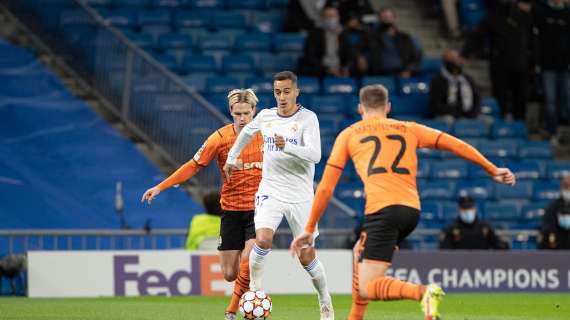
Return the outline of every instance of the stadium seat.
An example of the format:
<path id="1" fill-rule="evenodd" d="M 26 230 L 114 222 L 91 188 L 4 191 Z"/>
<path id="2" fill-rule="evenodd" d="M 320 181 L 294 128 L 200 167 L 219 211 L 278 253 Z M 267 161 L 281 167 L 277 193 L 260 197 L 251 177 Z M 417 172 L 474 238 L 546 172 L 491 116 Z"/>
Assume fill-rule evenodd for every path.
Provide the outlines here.
<path id="1" fill-rule="evenodd" d="M 216 77 L 207 79 L 207 89 L 210 94 L 214 93 L 227 94 L 230 90 L 241 87 L 241 83 L 238 79 L 227 77 Z"/>
<path id="2" fill-rule="evenodd" d="M 456 201 L 439 201 L 441 207 L 440 212 L 440 220 L 444 221 L 447 223 L 449 223 L 457 218 L 458 212 L 458 205 Z M 457 199 L 452 199 L 455 200 Z"/>
<path id="3" fill-rule="evenodd" d="M 251 27 L 256 31 L 270 34 L 275 33 L 281 31 L 281 27 L 283 23 L 283 18 L 281 14 L 272 12 L 258 12 L 251 18 Z"/>
<path id="4" fill-rule="evenodd" d="M 148 34 L 138 33 L 131 33 L 126 35 L 129 39 L 134 44 L 138 46 L 142 49 L 147 51 L 151 51 L 155 49 L 155 42 L 152 36 Z"/>
<path id="5" fill-rule="evenodd" d="M 479 147 L 482 152 L 485 156 L 499 158 L 511 158 L 516 157 L 517 153 L 518 145 L 515 141 L 507 141 L 503 140 L 501 141 L 486 141 L 482 143 Z"/>
<path id="6" fill-rule="evenodd" d="M 424 57 L 421 62 L 420 67 L 420 71 L 425 74 L 434 74 L 440 71 L 441 68 L 443 64 L 441 58 L 425 57 Z"/>
<path id="7" fill-rule="evenodd" d="M 157 61 L 163 65 L 169 70 L 172 72 L 177 72 L 179 71 L 177 58 L 174 55 L 166 53 L 165 54 L 161 54 L 157 55 L 154 56 Z"/>
<path id="8" fill-rule="evenodd" d="M 534 188 L 534 200 L 552 200 L 560 198 L 560 183 L 557 181 L 543 181 L 535 183 Z"/>
<path id="9" fill-rule="evenodd" d="M 509 164 L 509 167 L 514 174 L 516 175 L 517 179 L 539 179 L 544 177 L 545 175 L 544 169 L 540 167 L 539 163 L 533 162 L 513 162 Z"/>
<path id="10" fill-rule="evenodd" d="M 417 78 L 411 77 L 413 78 L 400 78 L 399 83 L 400 93 L 404 95 L 419 94 L 424 95 L 429 93 L 429 81 L 425 78 Z"/>
<path id="11" fill-rule="evenodd" d="M 501 110 L 496 99 L 492 97 L 485 97 L 481 99 L 481 113 L 484 115 L 493 116 L 491 117 L 497 118 L 501 115 Z"/>
<path id="12" fill-rule="evenodd" d="M 108 8 L 112 6 L 113 0 L 85 0 L 86 4 L 92 7 L 97 8 Z"/>
<path id="13" fill-rule="evenodd" d="M 140 28 L 142 33 L 151 35 L 155 42 L 161 35 L 166 34 L 171 32 L 171 24 L 170 11 L 164 10 L 154 10 L 152 11 L 142 11 L 138 13 L 137 18 L 137 23 Z"/>
<path id="14" fill-rule="evenodd" d="M 137 94 L 144 93 L 157 93 L 166 91 L 165 77 L 161 75 L 157 74 L 155 75 L 151 75 L 143 77 L 134 77 L 132 81 L 132 91 Z"/>
<path id="15" fill-rule="evenodd" d="M 527 205 L 523 206 L 522 211 L 522 217 L 523 221 L 529 224 L 529 228 L 538 228 L 542 222 L 548 203 L 547 201 L 538 201 Z"/>
<path id="16" fill-rule="evenodd" d="M 180 48 L 189 49 L 193 47 L 193 41 L 192 37 L 186 34 L 170 33 L 159 36 L 158 43 L 159 48 L 163 50 L 172 49 L 178 49 Z"/>
<path id="17" fill-rule="evenodd" d="M 253 89 L 256 94 L 265 93 L 273 93 L 273 79 L 271 78 L 256 77 L 254 78 L 250 78 L 246 79 L 245 84 L 246 87 Z"/>
<path id="18" fill-rule="evenodd" d="M 495 187 L 495 199 L 499 200 L 508 199 L 523 199 L 527 200 L 532 198 L 533 194 L 533 183 L 530 181 L 517 181 L 517 183 L 513 186 L 498 184 Z"/>
<path id="19" fill-rule="evenodd" d="M 456 191 L 457 193 L 456 197 L 458 198 L 462 195 L 469 194 L 474 200 L 485 200 L 493 198 L 494 184 L 492 180 L 487 178 L 488 179 L 478 179 L 462 180 L 457 183 Z"/>
<path id="20" fill-rule="evenodd" d="M 222 71 L 226 73 L 229 72 L 250 72 L 254 67 L 254 61 L 251 56 L 241 55 L 232 55 L 223 57 L 222 62 Z"/>
<path id="21" fill-rule="evenodd" d="M 273 38 L 273 47 L 276 53 L 277 52 L 294 51 L 301 52 L 303 51 L 305 36 L 299 33 L 276 33 Z"/>
<path id="22" fill-rule="evenodd" d="M 41 99 L 57 97 L 67 97 L 68 94 L 59 79 L 50 74 L 45 74 L 41 75 L 0 75 L 0 83 L 3 83 L 0 87 L 0 101 L 7 102 L 8 100 L 22 98 L 37 98 Z"/>
<path id="23" fill-rule="evenodd" d="M 463 138 L 472 137 L 476 138 L 483 137 L 488 137 L 488 129 L 485 123 L 481 120 L 472 120 L 462 119 L 456 121 L 454 125 L 453 131 L 454 135 Z"/>
<path id="24" fill-rule="evenodd" d="M 519 157 L 522 159 L 552 159 L 553 157 L 552 148 L 548 142 L 540 141 L 528 141 L 521 145 L 519 149 Z"/>
<path id="25" fill-rule="evenodd" d="M 183 63 L 182 67 L 184 71 L 188 73 L 197 72 L 217 72 L 217 67 L 216 62 L 214 57 L 210 56 L 202 55 L 191 55 L 185 57 Z"/>
<path id="26" fill-rule="evenodd" d="M 134 11 L 128 10 L 102 10 L 101 15 L 111 24 L 116 27 L 134 27 L 136 24 L 136 16 Z"/>
<path id="27" fill-rule="evenodd" d="M 238 1 L 227 1 L 226 4 L 230 9 L 248 9 L 259 10 L 263 9 L 265 5 L 265 1 L 263 0 L 242 0 Z"/>
<path id="28" fill-rule="evenodd" d="M 137 9 L 143 9 L 148 8 L 150 4 L 150 0 L 113 0 L 113 5 L 116 7 L 120 8 Z"/>
<path id="29" fill-rule="evenodd" d="M 512 122 L 506 121 L 495 121 L 492 127 L 492 136 L 494 139 L 513 138 L 519 138 L 526 139 L 528 134 L 526 124 L 521 121 L 516 121 Z"/>
<path id="30" fill-rule="evenodd" d="M 311 101 L 309 107 L 317 112 L 317 114 L 323 113 L 330 114 L 339 114 L 341 115 L 345 113 L 346 106 L 344 96 L 332 96 L 313 96 Z"/>
<path id="31" fill-rule="evenodd" d="M 213 15 L 213 22 L 212 27 L 219 30 L 222 29 L 246 29 L 246 22 L 245 17 L 242 13 L 233 11 L 229 12 L 221 11 L 215 11 Z"/>
<path id="32" fill-rule="evenodd" d="M 314 77 L 303 76 L 298 78 L 298 86 L 302 94 L 306 94 L 317 95 L 321 93 L 320 85 L 320 81 L 318 77 Z"/>
<path id="33" fill-rule="evenodd" d="M 474 30 L 481 22 L 485 18 L 486 14 L 486 4 L 484 0 L 463 0 L 459 2 L 459 15 L 462 25 L 465 30 L 470 31 Z"/>
<path id="34" fill-rule="evenodd" d="M 276 106 L 276 102 L 273 93 L 261 93 L 257 94 L 259 100 L 258 105 L 258 110 L 264 108 L 271 108 Z"/>
<path id="35" fill-rule="evenodd" d="M 561 179 L 565 176 L 570 174 L 570 162 L 552 162 L 547 165 L 547 174 L 548 178 L 559 179 Z"/>
<path id="36" fill-rule="evenodd" d="M 336 196 L 340 199 L 364 199 L 365 196 L 363 186 L 361 182 L 353 182 L 349 183 L 342 183 L 338 185 L 335 192 Z"/>
<path id="37" fill-rule="evenodd" d="M 339 122 L 334 119 L 328 119 L 324 116 L 321 116 L 319 120 L 320 131 L 321 135 L 325 136 L 326 135 L 335 135 L 338 133 L 339 129 L 338 123 Z"/>
<path id="38" fill-rule="evenodd" d="M 197 91 L 201 93 L 203 93 L 206 91 L 206 87 L 207 77 L 206 77 L 202 75 L 191 74 L 182 78 L 185 84 Z"/>
<path id="39" fill-rule="evenodd" d="M 184 4 L 185 0 L 151 0 L 151 6 L 152 8 L 163 9 L 176 9 L 181 8 Z"/>
<path id="40" fill-rule="evenodd" d="M 447 132 L 447 133 L 451 132 L 450 126 L 447 122 L 443 120 L 429 119 L 422 119 L 419 123 L 434 129 L 439 130 L 443 132 Z"/>
<path id="41" fill-rule="evenodd" d="M 450 200 L 455 198 L 455 184 L 451 181 L 442 179 L 440 180 L 430 180 L 418 179 L 418 186 L 419 194 L 422 199 L 429 200 L 441 199 L 446 200 Z"/>
<path id="42" fill-rule="evenodd" d="M 200 38 L 198 45 L 199 49 L 203 51 L 208 50 L 225 50 L 230 51 L 233 47 L 234 42 L 232 37 L 228 33 L 220 32 L 210 32 L 212 33 L 203 34 Z"/>
<path id="43" fill-rule="evenodd" d="M 430 220 L 428 221 L 439 220 L 441 217 L 441 208 L 442 210 L 440 203 L 437 201 L 424 201 L 421 205 L 421 219 Z"/>
<path id="44" fill-rule="evenodd" d="M 221 8 L 225 5 L 225 0 L 185 0 L 186 4 L 193 8 L 202 9 L 212 9 Z"/>
<path id="45" fill-rule="evenodd" d="M 432 163 L 431 168 L 431 176 L 434 178 L 453 178 L 455 179 L 460 178 L 464 178 L 468 176 L 468 163 L 464 160 L 454 160 L 449 160 L 439 161 Z"/>
<path id="46" fill-rule="evenodd" d="M 175 14 L 174 24 L 179 30 L 190 29 L 205 28 L 209 28 L 212 22 L 212 16 L 210 11 L 180 11 Z"/>
<path id="47" fill-rule="evenodd" d="M 514 222 L 521 218 L 520 209 L 515 205 L 510 203 L 494 202 L 486 202 L 484 206 L 485 219 L 492 223 L 496 221 L 498 222 L 509 221 Z"/>
<path id="48" fill-rule="evenodd" d="M 425 179 L 430 177 L 431 171 L 431 164 L 432 162 L 425 160 L 421 161 L 418 161 L 417 170 L 417 177 L 420 178 Z"/>
<path id="49" fill-rule="evenodd" d="M 328 77 L 323 80 L 323 90 L 325 94 L 354 94 L 357 92 L 358 88 L 355 80 L 351 78 L 332 78 Z"/>
<path id="50" fill-rule="evenodd" d="M 241 51 L 239 52 L 248 51 L 269 51 L 271 47 L 271 38 L 270 34 L 258 32 L 260 33 L 253 33 L 255 34 L 250 33 L 237 36 L 235 42 L 235 47 L 236 51 Z"/>
<path id="51" fill-rule="evenodd" d="M 396 83 L 394 78 L 389 76 L 366 76 L 362 78 L 362 86 L 364 86 L 378 84 L 382 85 L 388 90 L 390 94 L 396 93 Z"/>
<path id="52" fill-rule="evenodd" d="M 266 54 L 261 56 L 258 62 L 259 71 L 267 76 L 271 76 L 275 73 L 281 71 L 289 69 L 294 69 L 296 64 L 297 63 L 293 63 L 289 57 L 281 55 Z"/>

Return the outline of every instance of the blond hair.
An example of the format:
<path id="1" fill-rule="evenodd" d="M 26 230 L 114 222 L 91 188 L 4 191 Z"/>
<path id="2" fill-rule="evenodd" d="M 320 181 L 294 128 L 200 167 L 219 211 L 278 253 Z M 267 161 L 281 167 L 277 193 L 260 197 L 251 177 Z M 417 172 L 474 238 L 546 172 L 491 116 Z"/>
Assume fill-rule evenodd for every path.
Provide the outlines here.
<path id="1" fill-rule="evenodd" d="M 228 100 L 228 105 L 231 111 L 232 106 L 237 103 L 246 103 L 251 104 L 252 108 L 256 107 L 259 100 L 254 91 L 248 88 L 249 89 L 235 89 L 230 91 L 227 96 Z"/>
<path id="2" fill-rule="evenodd" d="M 360 102 L 364 107 L 369 108 L 375 109 L 379 108 L 383 109 L 386 107 L 388 100 L 388 90 L 384 86 L 376 84 L 377 85 L 368 85 L 364 87 L 360 90 L 359 95 Z"/>

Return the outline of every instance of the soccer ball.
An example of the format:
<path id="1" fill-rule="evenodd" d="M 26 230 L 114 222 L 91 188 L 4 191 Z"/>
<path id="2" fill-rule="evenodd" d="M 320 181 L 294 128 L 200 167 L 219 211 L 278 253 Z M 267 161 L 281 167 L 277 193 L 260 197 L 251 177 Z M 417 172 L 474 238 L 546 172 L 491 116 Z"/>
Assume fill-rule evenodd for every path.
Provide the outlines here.
<path id="1" fill-rule="evenodd" d="M 263 320 L 269 317 L 271 313 L 272 309 L 272 303 L 271 298 L 262 291 L 246 291 L 242 296 L 239 302 L 239 312 L 243 315 L 244 319 L 253 320 Z"/>

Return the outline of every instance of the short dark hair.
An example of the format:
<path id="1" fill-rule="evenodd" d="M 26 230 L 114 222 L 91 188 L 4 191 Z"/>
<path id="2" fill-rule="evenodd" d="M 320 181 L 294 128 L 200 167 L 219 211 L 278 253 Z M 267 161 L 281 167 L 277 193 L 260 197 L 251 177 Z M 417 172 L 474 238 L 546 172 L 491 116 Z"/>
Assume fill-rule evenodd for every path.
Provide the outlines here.
<path id="1" fill-rule="evenodd" d="M 276 73 L 273 78 L 274 81 L 280 81 L 287 80 L 291 80 L 293 84 L 297 85 L 297 78 L 296 74 L 290 71 L 283 71 Z"/>
<path id="2" fill-rule="evenodd" d="M 207 214 L 216 215 L 216 216 L 220 216 L 222 211 L 220 201 L 220 193 L 216 191 L 217 192 L 210 192 L 203 196 L 203 204 Z"/>
<path id="3" fill-rule="evenodd" d="M 369 85 L 365 86 L 360 90 L 359 94 L 359 98 L 360 102 L 363 106 L 367 108 L 371 108 L 375 109 L 380 108 L 384 109 L 386 107 L 388 100 L 388 90 L 384 86 L 377 84 L 373 85 Z"/>

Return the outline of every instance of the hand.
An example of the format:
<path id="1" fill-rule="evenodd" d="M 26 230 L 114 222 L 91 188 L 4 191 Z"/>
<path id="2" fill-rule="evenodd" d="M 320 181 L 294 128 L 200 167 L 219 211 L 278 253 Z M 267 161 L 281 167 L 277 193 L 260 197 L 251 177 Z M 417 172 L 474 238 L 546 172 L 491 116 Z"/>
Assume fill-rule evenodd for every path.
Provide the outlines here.
<path id="1" fill-rule="evenodd" d="M 277 134 L 274 135 L 276 145 L 279 149 L 283 149 L 285 146 L 285 141 L 284 137 Z"/>
<path id="2" fill-rule="evenodd" d="M 364 56 L 360 55 L 357 58 L 357 69 L 362 73 L 366 73 L 366 72 L 368 69 L 368 62 L 366 58 Z"/>
<path id="3" fill-rule="evenodd" d="M 226 163 L 223 168 L 224 173 L 226 177 L 228 183 L 230 182 L 233 171 L 238 169 L 238 166 L 234 164 L 230 164 L 226 162 Z"/>
<path id="4" fill-rule="evenodd" d="M 300 235 L 298 236 L 291 242 L 290 249 L 292 256 L 298 255 L 297 254 L 300 249 L 308 247 L 313 245 L 314 239 L 313 233 L 309 233 L 305 231 Z"/>
<path id="5" fill-rule="evenodd" d="M 514 174 L 507 168 L 498 168 L 496 172 L 496 175 L 493 176 L 493 180 L 498 183 L 505 184 L 512 186 L 514 186 L 516 182 L 516 178 Z"/>
<path id="6" fill-rule="evenodd" d="M 411 71 L 407 70 L 403 70 L 405 71 L 400 72 L 399 77 L 402 78 L 410 78 L 411 76 Z"/>
<path id="7" fill-rule="evenodd" d="M 147 201 L 149 205 L 150 205 L 153 199 L 158 196 L 161 192 L 160 188 L 159 188 L 156 186 L 147 190 L 143 195 L 141 201 L 141 203 L 145 201 Z"/>

